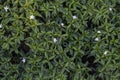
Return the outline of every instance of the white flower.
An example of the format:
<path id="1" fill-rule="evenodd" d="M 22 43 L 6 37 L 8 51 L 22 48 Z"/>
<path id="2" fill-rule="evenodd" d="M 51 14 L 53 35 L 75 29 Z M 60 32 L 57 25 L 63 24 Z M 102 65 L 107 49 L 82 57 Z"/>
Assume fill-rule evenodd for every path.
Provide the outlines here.
<path id="1" fill-rule="evenodd" d="M 34 19 L 35 18 L 33 14 L 32 16 L 31 14 L 30 19 Z"/>
<path id="2" fill-rule="evenodd" d="M 112 8 L 109 8 L 110 11 L 112 11 Z"/>
<path id="3" fill-rule="evenodd" d="M 64 26 L 64 23 L 61 23 L 61 26 Z"/>
<path id="4" fill-rule="evenodd" d="M 73 18 L 74 19 L 78 18 L 74 15 Z"/>
<path id="5" fill-rule="evenodd" d="M 97 33 L 101 33 L 101 31 L 97 31 Z"/>
<path id="6" fill-rule="evenodd" d="M 4 9 L 6 12 L 7 12 L 9 8 L 7 7 L 9 6 L 5 6 Z"/>
<path id="7" fill-rule="evenodd" d="M 53 42 L 56 43 L 57 41 L 57 39 L 55 38 L 53 38 Z"/>
<path id="8" fill-rule="evenodd" d="M 0 24 L 0 28 L 2 28 L 2 24 Z"/>
<path id="9" fill-rule="evenodd" d="M 105 51 L 104 54 L 105 55 L 109 52 L 107 51 Z"/>
<path id="10" fill-rule="evenodd" d="M 95 38 L 95 41 L 99 41 L 99 38 Z"/>
<path id="11" fill-rule="evenodd" d="M 22 62 L 25 63 L 26 61 L 25 57 L 24 59 L 23 57 Z"/>

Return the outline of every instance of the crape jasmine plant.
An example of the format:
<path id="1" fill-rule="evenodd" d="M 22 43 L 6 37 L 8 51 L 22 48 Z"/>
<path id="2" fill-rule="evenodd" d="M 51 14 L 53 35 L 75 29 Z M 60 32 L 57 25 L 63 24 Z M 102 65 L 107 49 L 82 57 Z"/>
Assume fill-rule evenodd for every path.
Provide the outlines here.
<path id="1" fill-rule="evenodd" d="M 120 80 L 120 0 L 0 0 L 0 80 Z"/>

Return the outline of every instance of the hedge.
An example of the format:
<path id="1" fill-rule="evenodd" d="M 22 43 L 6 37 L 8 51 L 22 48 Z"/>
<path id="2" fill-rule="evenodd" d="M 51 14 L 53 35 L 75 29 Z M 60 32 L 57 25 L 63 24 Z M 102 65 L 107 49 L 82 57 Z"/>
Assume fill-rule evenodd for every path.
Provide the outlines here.
<path id="1" fill-rule="evenodd" d="M 120 8 L 120 0 L 0 0 L 0 80 L 120 80 Z"/>

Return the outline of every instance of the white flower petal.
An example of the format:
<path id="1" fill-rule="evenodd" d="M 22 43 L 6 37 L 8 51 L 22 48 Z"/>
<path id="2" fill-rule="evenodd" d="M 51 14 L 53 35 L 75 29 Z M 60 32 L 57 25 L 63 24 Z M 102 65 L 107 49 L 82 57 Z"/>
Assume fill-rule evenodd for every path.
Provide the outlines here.
<path id="1" fill-rule="evenodd" d="M 105 50 L 104 55 L 107 55 L 108 51 L 106 51 Z"/>
<path id="2" fill-rule="evenodd" d="M 0 28 L 2 28 L 2 24 L 0 24 Z"/>
<path id="3" fill-rule="evenodd" d="M 112 11 L 112 8 L 109 8 L 110 11 Z"/>
<path id="4" fill-rule="evenodd" d="M 101 33 L 101 31 L 97 31 L 97 33 Z"/>
<path id="5" fill-rule="evenodd" d="M 95 41 L 99 41 L 99 38 L 95 38 Z"/>
<path id="6" fill-rule="evenodd" d="M 23 57 L 22 62 L 25 63 L 26 61 L 25 57 L 24 59 Z"/>
<path id="7" fill-rule="evenodd" d="M 4 9 L 6 12 L 7 12 L 9 8 L 7 7 L 9 6 L 5 6 Z"/>
<path id="8" fill-rule="evenodd" d="M 53 40 L 55 44 L 57 41 L 57 39 L 55 38 Z"/>
<path id="9" fill-rule="evenodd" d="M 31 14 L 30 19 L 34 19 L 35 18 L 33 14 L 32 16 Z"/>
<path id="10" fill-rule="evenodd" d="M 73 18 L 74 19 L 78 18 L 74 15 Z"/>
<path id="11" fill-rule="evenodd" d="M 61 23 L 61 26 L 64 26 L 64 23 Z"/>

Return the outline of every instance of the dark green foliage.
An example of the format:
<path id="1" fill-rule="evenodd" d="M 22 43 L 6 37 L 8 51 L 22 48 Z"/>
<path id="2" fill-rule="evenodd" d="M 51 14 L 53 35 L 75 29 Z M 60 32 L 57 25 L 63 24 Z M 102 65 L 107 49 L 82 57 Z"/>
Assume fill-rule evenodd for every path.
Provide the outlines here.
<path id="1" fill-rule="evenodd" d="M 120 55 L 119 57 L 120 49 L 120 26 L 120 0 L 0 0 L 0 80 L 120 80 Z"/>

